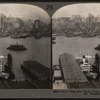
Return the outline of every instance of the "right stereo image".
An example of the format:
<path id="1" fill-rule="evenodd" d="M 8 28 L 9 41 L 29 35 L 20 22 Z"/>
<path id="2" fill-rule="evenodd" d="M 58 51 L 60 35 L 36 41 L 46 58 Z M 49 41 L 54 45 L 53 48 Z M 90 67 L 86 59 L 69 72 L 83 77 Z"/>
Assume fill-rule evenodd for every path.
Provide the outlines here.
<path id="1" fill-rule="evenodd" d="M 100 87 L 100 3 L 74 3 L 76 4 L 72 4 L 64 6 L 56 11 L 53 15 L 52 18 L 52 66 L 53 64 L 52 69 L 53 70 L 52 79 L 53 89 L 99 89 Z"/>

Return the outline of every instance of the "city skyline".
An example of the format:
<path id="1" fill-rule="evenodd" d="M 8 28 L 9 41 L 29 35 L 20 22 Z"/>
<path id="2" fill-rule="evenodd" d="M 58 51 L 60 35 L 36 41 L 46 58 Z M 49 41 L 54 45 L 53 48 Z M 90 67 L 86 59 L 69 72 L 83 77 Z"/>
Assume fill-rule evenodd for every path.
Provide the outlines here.
<path id="1" fill-rule="evenodd" d="M 0 7 L 0 13 L 1 13 L 7 16 L 7 17 L 11 16 L 12 17 L 18 17 L 23 19 L 27 19 L 25 20 L 29 19 L 33 20 L 40 19 L 46 22 L 50 22 L 50 20 L 49 16 L 44 10 L 39 7 L 34 5 L 24 4 L 18 4 L 12 3 L 10 4 L 1 4 Z"/>
<path id="2" fill-rule="evenodd" d="M 86 3 L 82 4 L 84 3 L 80 4 L 82 3 L 78 4 L 67 5 L 59 9 L 53 14 L 53 18 L 67 17 L 72 17 L 72 15 L 79 15 L 83 17 L 88 17 L 88 15 L 90 12 L 93 16 L 98 17 L 96 16 L 100 15 L 100 4 L 96 3 Z"/>

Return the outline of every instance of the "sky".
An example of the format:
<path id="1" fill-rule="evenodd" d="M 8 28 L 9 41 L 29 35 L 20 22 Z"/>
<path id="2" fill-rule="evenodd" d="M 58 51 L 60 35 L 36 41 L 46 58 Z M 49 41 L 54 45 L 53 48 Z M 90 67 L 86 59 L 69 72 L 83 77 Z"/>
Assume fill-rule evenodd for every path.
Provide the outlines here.
<path id="1" fill-rule="evenodd" d="M 73 15 L 80 15 L 84 17 L 87 17 L 89 13 L 94 14 L 92 15 L 96 16 L 100 15 L 100 3 L 81 3 L 77 4 L 73 4 L 65 6 L 59 9 L 54 13 L 53 18 L 67 17 L 71 17 Z"/>
<path id="2" fill-rule="evenodd" d="M 38 19 L 42 19 L 43 21 L 47 21 L 49 18 L 48 14 L 42 9 L 36 6 L 27 4 L 16 4 L 13 3 L 9 4 L 0 4 L 0 13 L 2 13 L 7 16 L 11 16 L 10 15 L 14 17 L 20 17 L 26 19 L 32 19 L 33 20 Z"/>

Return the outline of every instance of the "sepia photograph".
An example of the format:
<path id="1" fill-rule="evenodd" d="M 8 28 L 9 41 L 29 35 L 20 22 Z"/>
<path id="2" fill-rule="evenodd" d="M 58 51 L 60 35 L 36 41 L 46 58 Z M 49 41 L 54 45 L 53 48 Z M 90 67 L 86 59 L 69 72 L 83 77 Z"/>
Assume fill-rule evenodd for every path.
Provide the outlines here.
<path id="1" fill-rule="evenodd" d="M 100 2 L 90 1 L 91 2 L 84 1 L 56 0 L 55 1 L 51 0 L 42 0 L 35 1 L 37 0 L 29 1 L 31 0 L 25 1 L 14 1 L 9 0 L 0 2 L 0 98 L 31 98 L 31 99 L 36 98 L 66 98 L 100 98 Z"/>
<path id="2" fill-rule="evenodd" d="M 72 4 L 64 6 L 60 8 L 53 14 L 52 21 L 52 60 L 53 64 L 52 65 L 53 73 L 52 77 L 53 83 L 53 89 L 99 89 L 100 87 L 100 4 L 98 3 L 75 3 L 77 4 Z"/>
<path id="3" fill-rule="evenodd" d="M 51 43 L 50 38 L 50 18 L 46 11 L 39 7 L 34 5 L 13 3 L 1 3 L 0 6 L 0 89 L 50 89 L 51 87 L 50 78 L 51 60 L 50 56 L 51 54 L 50 47 Z"/>

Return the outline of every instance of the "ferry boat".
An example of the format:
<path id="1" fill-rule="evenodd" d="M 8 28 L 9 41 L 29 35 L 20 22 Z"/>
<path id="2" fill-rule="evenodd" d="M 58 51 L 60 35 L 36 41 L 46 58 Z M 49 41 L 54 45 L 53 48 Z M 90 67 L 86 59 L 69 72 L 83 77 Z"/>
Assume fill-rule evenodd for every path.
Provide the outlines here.
<path id="1" fill-rule="evenodd" d="M 83 73 L 84 71 L 84 73 L 87 78 L 96 79 L 97 74 L 94 72 L 93 71 L 92 63 L 91 65 L 89 61 L 91 59 L 95 59 L 95 57 L 88 55 L 83 55 L 83 57 L 80 56 L 75 59 L 77 63 L 78 63 L 82 71 Z"/>
<path id="2" fill-rule="evenodd" d="M 22 45 L 18 44 L 18 42 L 14 45 L 11 44 L 7 49 L 16 51 L 20 51 L 27 50 L 27 48 Z"/>
<path id="3" fill-rule="evenodd" d="M 90 72 L 90 68 L 92 65 L 88 63 L 84 63 L 80 65 L 80 66 L 83 72 L 84 70 L 85 72 L 88 71 Z"/>
<path id="4" fill-rule="evenodd" d="M 93 59 L 95 58 L 89 55 L 83 55 L 83 57 L 80 56 L 75 59 L 80 66 L 83 72 L 84 71 L 90 71 L 92 65 L 89 63 L 89 59 Z"/>

